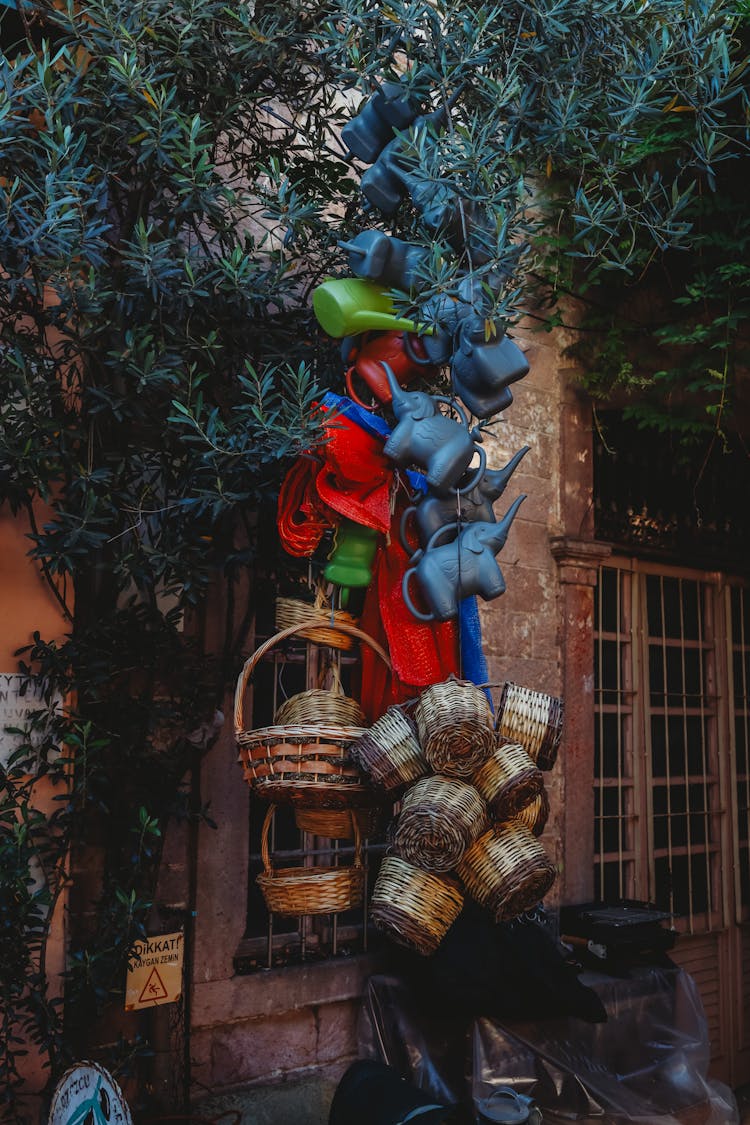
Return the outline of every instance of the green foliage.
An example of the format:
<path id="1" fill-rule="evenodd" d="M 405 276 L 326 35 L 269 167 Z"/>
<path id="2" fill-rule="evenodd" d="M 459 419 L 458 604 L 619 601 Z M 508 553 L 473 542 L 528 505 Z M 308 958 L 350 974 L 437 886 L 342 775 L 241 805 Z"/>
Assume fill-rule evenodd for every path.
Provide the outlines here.
<path id="1" fill-rule="evenodd" d="M 303 0 L 226 4 L 221 0 L 39 0 L 2 15 L 0 71 L 0 499 L 30 520 L 32 552 L 68 619 L 70 632 L 57 642 L 37 635 L 22 665 L 47 694 L 76 701 L 63 717 L 40 714 L 44 749 L 39 757 L 28 732 L 0 790 L 0 1004 L 0 1095 L 13 1113 L 20 1028 L 29 1031 L 47 1055 L 52 1080 L 82 1043 L 75 1036 L 122 994 L 127 949 L 147 923 L 166 820 L 188 813 L 182 779 L 201 751 L 190 733 L 208 725 L 232 680 L 251 621 L 250 606 L 234 613 L 237 587 L 257 552 L 255 510 L 272 493 L 285 460 L 311 445 L 319 434 L 312 403 L 334 371 L 311 316 L 309 294 L 321 278 L 344 269 L 335 241 L 373 224 L 336 131 L 382 76 L 400 80 L 431 110 L 458 96 L 445 132 L 402 138 L 417 189 L 450 191 L 460 200 L 452 229 L 431 230 L 414 207 L 405 203 L 392 229 L 431 247 L 420 293 L 396 295 L 405 309 L 455 289 L 467 269 L 486 281 L 481 307 L 499 321 L 512 321 L 524 308 L 524 284 L 543 267 L 556 294 L 584 260 L 592 278 L 638 271 L 655 254 L 689 240 L 698 186 L 709 193 L 721 164 L 745 141 L 745 63 L 733 9 L 718 0 L 519 0 L 500 6 L 464 7 L 442 0 L 331 0 L 319 9 Z M 66 1023 L 45 990 L 44 953 L 51 906 L 70 874 L 70 854 L 94 846 L 104 858 L 97 900 L 77 902 L 66 991 Z M 227 608 L 223 637 L 210 657 L 201 652 L 195 623 L 209 591 L 222 583 Z M 48 773 L 60 799 L 52 816 L 33 812 L 33 782 Z M 613 341 L 612 359 L 628 379 L 626 350 Z M 694 280 L 691 301 L 714 282 L 710 272 Z M 729 333 L 738 305 L 711 331 Z M 724 264 L 724 285 L 746 284 Z"/>

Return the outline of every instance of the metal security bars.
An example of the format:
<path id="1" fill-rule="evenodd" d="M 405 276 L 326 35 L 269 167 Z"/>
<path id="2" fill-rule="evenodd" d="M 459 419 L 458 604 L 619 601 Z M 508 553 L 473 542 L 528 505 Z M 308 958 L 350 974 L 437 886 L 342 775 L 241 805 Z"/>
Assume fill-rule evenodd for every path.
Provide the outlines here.
<path id="1" fill-rule="evenodd" d="M 750 698 L 750 590 L 741 586 L 732 586 L 727 591 L 729 627 L 727 642 L 729 669 L 729 702 L 730 714 L 729 733 L 734 771 L 732 790 L 737 858 L 735 885 L 736 921 L 740 923 L 750 919 Z"/>
<path id="2" fill-rule="evenodd" d="M 728 900 L 726 872 L 733 870 L 730 853 L 739 851 L 743 902 L 748 902 L 750 859 L 748 836 L 750 785 L 747 682 L 750 634 L 746 591 L 740 586 L 727 587 L 723 577 L 622 559 L 601 568 L 595 603 L 595 875 L 597 892 L 602 898 L 631 897 L 652 900 L 675 914 L 678 927 L 693 933 L 707 933 L 725 924 Z M 726 814 L 729 803 L 729 717 L 726 709 L 731 702 L 737 763 L 733 823 L 741 828 L 732 841 Z M 732 703 L 725 654 L 729 651 L 733 673 Z"/>

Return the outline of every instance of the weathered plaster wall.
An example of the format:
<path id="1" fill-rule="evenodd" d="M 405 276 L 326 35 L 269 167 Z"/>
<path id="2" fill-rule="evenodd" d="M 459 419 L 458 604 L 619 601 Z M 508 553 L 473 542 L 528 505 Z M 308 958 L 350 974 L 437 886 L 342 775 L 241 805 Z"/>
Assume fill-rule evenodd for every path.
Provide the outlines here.
<path id="1" fill-rule="evenodd" d="M 21 513 L 14 517 L 6 505 L 0 514 L 0 620 L 2 624 L 2 637 L 0 641 L 0 671 L 10 673 L 18 672 L 17 650 L 31 642 L 33 633 L 36 629 L 46 639 L 61 638 L 67 626 L 59 605 L 36 565 L 29 557 L 30 544 L 28 519 Z M 61 995 L 61 974 L 65 967 L 65 895 L 61 894 L 57 901 L 46 951 L 46 967 L 50 997 Z M 44 1060 L 33 1043 L 27 1042 L 25 1046 L 28 1053 L 19 1060 L 19 1071 L 32 1098 L 45 1086 L 48 1075 L 44 1068 Z M 46 816 L 55 811 L 57 791 L 46 776 L 36 782 L 34 789 L 34 803 Z M 39 502 L 35 515 L 40 525 L 47 517 L 47 509 Z"/>

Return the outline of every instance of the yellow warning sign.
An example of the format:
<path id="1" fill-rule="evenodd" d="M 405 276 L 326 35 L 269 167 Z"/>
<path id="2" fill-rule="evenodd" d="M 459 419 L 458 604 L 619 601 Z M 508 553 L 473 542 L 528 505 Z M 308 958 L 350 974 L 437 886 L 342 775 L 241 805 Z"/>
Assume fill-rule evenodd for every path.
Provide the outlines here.
<path id="1" fill-rule="evenodd" d="M 169 934 L 157 935 L 136 941 L 130 949 L 126 986 L 125 1011 L 174 1002 L 178 999 L 182 991 L 183 946 L 183 932 Z"/>

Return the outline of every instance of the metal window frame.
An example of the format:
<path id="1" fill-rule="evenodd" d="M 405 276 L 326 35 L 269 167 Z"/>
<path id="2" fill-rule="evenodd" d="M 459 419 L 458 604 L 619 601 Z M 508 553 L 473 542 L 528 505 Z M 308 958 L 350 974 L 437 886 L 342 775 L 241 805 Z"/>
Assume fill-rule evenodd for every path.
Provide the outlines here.
<path id="1" fill-rule="evenodd" d="M 740 842 L 737 826 L 750 807 L 750 718 L 747 711 L 747 660 L 742 663 L 744 709 L 738 709 L 734 696 L 733 663 L 738 652 L 745 658 L 750 652 L 750 637 L 732 638 L 731 597 L 750 597 L 747 583 L 738 577 L 614 555 L 600 569 L 594 630 L 595 652 L 595 716 L 600 744 L 598 775 L 593 779 L 600 798 L 594 826 L 595 883 L 600 895 L 614 863 L 621 896 L 649 899 L 655 894 L 657 858 L 686 855 L 705 856 L 709 910 L 693 910 L 692 869 L 687 866 L 689 914 L 676 917 L 676 928 L 693 933 L 713 932 L 726 927 L 734 911 L 739 922 L 750 917 L 750 904 L 741 904 L 739 850 L 745 848 L 750 863 L 750 833 Z M 704 843 L 697 845 L 691 839 L 691 817 L 685 816 L 686 845 L 676 847 L 668 827 L 667 848 L 656 848 L 654 825 L 654 790 L 652 721 L 659 716 L 683 718 L 684 742 L 684 772 L 671 772 L 668 728 L 665 720 L 665 775 L 655 779 L 666 787 L 667 816 L 671 816 L 671 805 L 677 786 L 685 787 L 685 813 L 689 815 L 691 786 L 703 785 Z M 682 582 L 695 583 L 701 600 L 697 641 L 685 637 Z M 619 792 L 617 850 L 603 851 L 606 822 L 603 792 L 613 788 Z M 664 579 L 675 579 L 680 583 L 679 637 L 668 637 L 664 596 Z M 695 714 L 701 719 L 701 775 L 689 773 L 686 723 Z M 604 715 L 617 715 L 617 776 L 605 776 Z M 661 636 L 649 636 L 646 590 L 649 576 L 660 579 Z M 649 650 L 656 644 L 661 648 L 665 698 L 662 706 L 655 705 L 649 679 Z M 665 674 L 669 649 L 681 652 L 682 707 L 675 707 Z M 605 630 L 602 573 L 611 571 L 615 578 L 615 630 Z M 603 684 L 603 641 L 616 644 L 616 701 L 611 703 L 612 686 Z M 697 651 L 701 695 L 688 698 L 686 687 L 686 651 Z M 743 717 L 746 755 L 746 773 L 738 775 L 735 714 Z M 740 785 L 744 786 L 744 804 L 739 803 Z"/>

